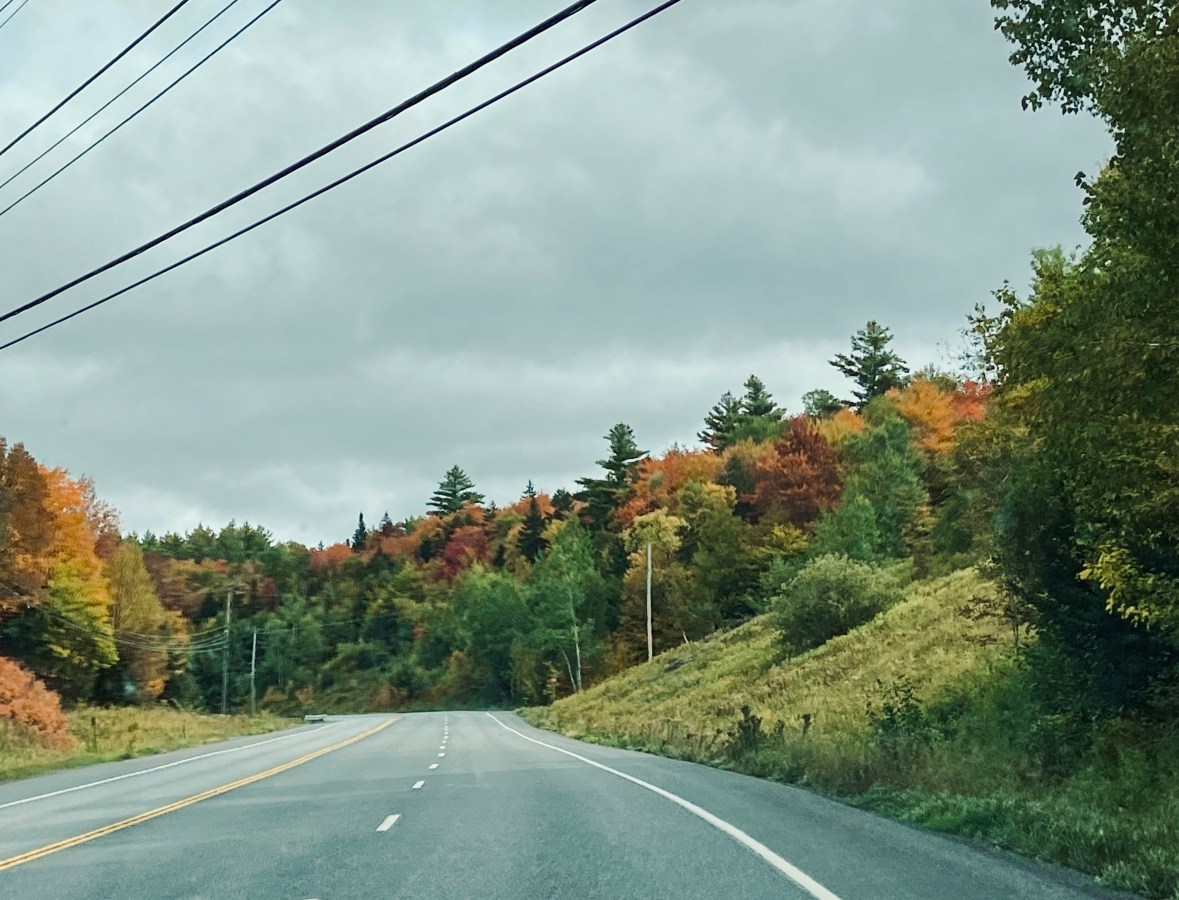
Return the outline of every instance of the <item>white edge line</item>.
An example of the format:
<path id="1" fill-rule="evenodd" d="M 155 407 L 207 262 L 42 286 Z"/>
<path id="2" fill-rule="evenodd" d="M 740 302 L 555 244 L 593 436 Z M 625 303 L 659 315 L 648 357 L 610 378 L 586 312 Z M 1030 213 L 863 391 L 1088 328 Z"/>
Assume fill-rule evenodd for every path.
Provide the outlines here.
<path id="1" fill-rule="evenodd" d="M 382 823 L 377 827 L 376 831 L 381 832 L 388 831 L 400 818 L 400 814 L 393 814 L 386 817 Z"/>
<path id="2" fill-rule="evenodd" d="M 528 741 L 566 755 L 646 789 L 676 804 L 729 836 L 753 852 L 817 900 L 839 900 L 838 896 L 742 830 L 702 808 L 662 788 L 563 748 L 535 739 L 505 724 L 492 714 L 486 714 L 502 727 Z"/>
<path id="3" fill-rule="evenodd" d="M 412 788 L 414 790 L 419 790 L 424 786 L 425 782 L 424 780 L 420 780 L 415 782 Z"/>
<path id="4" fill-rule="evenodd" d="M 272 743 L 314 733 L 335 723 L 326 723 L 308 731 L 302 731 L 236 747 L 214 751 L 152 767 L 58 790 L 1 804 L 0 809 L 5 809 L 123 780 L 175 767 L 203 759 L 246 750 Z"/>

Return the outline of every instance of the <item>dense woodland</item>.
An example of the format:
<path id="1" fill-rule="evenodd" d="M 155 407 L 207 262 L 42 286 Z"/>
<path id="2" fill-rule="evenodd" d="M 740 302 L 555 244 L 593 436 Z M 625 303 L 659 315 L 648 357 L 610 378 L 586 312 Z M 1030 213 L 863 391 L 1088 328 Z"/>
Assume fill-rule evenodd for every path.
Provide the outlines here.
<path id="1" fill-rule="evenodd" d="M 739 398 L 727 392 L 706 416 L 697 446 L 648 455 L 625 423 L 609 429 L 601 470 L 549 495 L 527 484 L 520 499 L 503 509 L 487 502 L 457 464 L 445 473 L 423 517 L 368 527 L 362 515 L 351 537 L 327 548 L 275 543 L 264 529 L 246 524 L 167 535 L 120 536 L 115 514 L 96 499 L 90 484 L 37 464 L 18 444 L 5 452 L 3 475 L 8 529 L 2 651 L 67 699 L 112 702 L 165 700 L 219 710 L 225 652 L 229 658 L 229 708 L 248 702 L 250 655 L 255 655 L 255 691 L 260 702 L 284 710 L 328 705 L 376 709 L 410 704 L 543 703 L 647 658 L 645 606 L 647 547 L 651 546 L 655 651 L 695 639 L 758 614 L 808 560 L 834 554 L 871 563 L 911 558 L 918 574 L 946 570 L 978 556 L 954 453 L 961 429 L 984 418 L 991 385 L 930 372 L 910 378 L 887 329 L 871 322 L 834 363 L 850 377 L 854 398 L 844 403 L 819 390 L 806 396 L 807 411 L 790 417 L 757 377 L 749 377 Z"/>
<path id="2" fill-rule="evenodd" d="M 645 603 L 647 550 L 652 549 L 655 652 L 695 640 L 771 609 L 779 611 L 788 652 L 849 628 L 873 613 L 873 578 L 921 578 L 975 565 L 994 579 L 1014 634 L 1028 637 L 1026 655 L 1044 717 L 1063 733 L 1115 714 L 1176 719 L 1179 619 L 1179 155 L 1179 16 L 1173 3 L 994 0 L 1000 23 L 1036 88 L 1024 103 L 1101 116 L 1116 141 L 1116 155 L 1096 177 L 1077 173 L 1091 245 L 1084 252 L 1037 251 L 1029 296 L 1001 287 L 967 319 L 961 365 L 954 371 L 911 370 L 892 350 L 889 329 L 870 321 L 831 364 L 848 377 L 846 398 L 816 389 L 795 409 L 782 408 L 755 376 L 708 411 L 696 442 L 652 455 L 626 423 L 609 428 L 599 469 L 570 485 L 525 485 L 521 498 L 501 508 L 487 501 L 458 464 L 445 473 L 421 518 L 358 524 L 348 540 L 319 549 L 275 541 L 264 528 L 244 523 L 164 535 L 125 535 L 90 483 L 38 462 L 19 444 L 0 444 L 0 717 L 46 736 L 54 733 L 55 702 L 170 703 L 213 710 L 249 708 L 252 654 L 258 704 L 280 711 L 476 704 L 544 704 L 646 659 Z M 868 599 L 862 609 L 844 608 L 823 585 L 843 585 Z M 790 597 L 819 597 L 801 609 Z"/>

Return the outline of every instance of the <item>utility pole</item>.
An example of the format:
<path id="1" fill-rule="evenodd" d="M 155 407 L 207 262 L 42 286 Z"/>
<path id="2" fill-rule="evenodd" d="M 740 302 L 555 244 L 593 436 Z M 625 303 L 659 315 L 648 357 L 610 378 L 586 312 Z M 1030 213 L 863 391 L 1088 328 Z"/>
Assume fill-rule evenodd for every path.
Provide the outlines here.
<path id="1" fill-rule="evenodd" d="M 227 589 L 225 617 L 225 644 L 223 650 L 223 672 L 221 706 L 221 713 L 226 715 L 228 708 L 228 663 L 231 610 L 231 601 L 233 590 L 232 586 Z"/>
<path id="2" fill-rule="evenodd" d="M 648 656 L 649 662 L 653 657 L 652 607 L 652 544 L 648 542 L 647 549 L 646 596 L 646 613 Z"/>
<path id="3" fill-rule="evenodd" d="M 257 635 L 257 628 L 255 627 L 253 632 L 250 673 L 250 690 L 251 712 L 252 717 L 256 715 L 256 696 L 255 683 Z"/>

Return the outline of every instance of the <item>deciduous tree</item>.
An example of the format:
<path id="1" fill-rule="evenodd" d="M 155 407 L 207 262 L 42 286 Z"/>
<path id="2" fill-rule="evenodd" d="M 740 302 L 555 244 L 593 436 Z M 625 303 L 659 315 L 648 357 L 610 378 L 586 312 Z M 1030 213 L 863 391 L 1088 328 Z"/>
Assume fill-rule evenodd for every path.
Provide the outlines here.
<path id="1" fill-rule="evenodd" d="M 106 565 L 105 570 L 111 597 L 111 621 L 116 642 L 120 645 L 119 663 L 104 675 L 104 680 L 112 685 L 111 696 L 118 699 L 130 696 L 140 700 L 155 700 L 162 693 L 167 679 L 170 656 L 167 648 L 181 642 L 184 636 L 174 632 L 175 620 L 170 620 L 155 590 L 152 580 L 145 567 L 143 553 L 135 542 L 124 541 Z"/>

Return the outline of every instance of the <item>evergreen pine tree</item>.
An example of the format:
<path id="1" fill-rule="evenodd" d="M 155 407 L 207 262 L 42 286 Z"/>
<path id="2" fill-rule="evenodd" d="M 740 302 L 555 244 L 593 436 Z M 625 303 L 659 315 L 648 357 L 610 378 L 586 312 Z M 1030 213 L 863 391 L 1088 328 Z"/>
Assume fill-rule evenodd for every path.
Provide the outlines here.
<path id="1" fill-rule="evenodd" d="M 750 375 L 744 384 L 746 393 L 740 402 L 740 413 L 743 418 L 764 418 L 779 421 L 783 418 L 783 412 L 773 400 L 762 381 L 756 375 Z"/>
<path id="2" fill-rule="evenodd" d="M 634 478 L 638 463 L 648 452 L 638 449 L 633 431 L 630 426 L 620 422 L 612 428 L 605 437 L 611 447 L 608 459 L 596 461 L 607 472 L 604 478 L 581 478 L 576 482 L 584 488 L 577 497 L 587 503 L 587 513 L 591 523 L 599 530 L 606 530 L 609 525 L 611 512 L 621 504 Z"/>
<path id="3" fill-rule="evenodd" d="M 427 504 L 432 515 L 443 516 L 454 514 L 467 505 L 481 503 L 485 497 L 474 489 L 474 483 L 459 466 L 455 464 L 446 474 Z"/>
<path id="4" fill-rule="evenodd" d="M 733 443 L 734 432 L 741 418 L 741 403 L 730 391 L 726 391 L 704 420 L 705 429 L 698 433 L 698 439 L 718 454 Z"/>
<path id="5" fill-rule="evenodd" d="M 854 381 L 858 388 L 854 393 L 857 408 L 861 408 L 871 400 L 884 394 L 890 389 L 905 386 L 909 370 L 903 359 L 887 348 L 893 337 L 889 330 L 874 321 L 870 321 L 852 337 L 852 353 L 837 355 L 829 364 Z"/>

